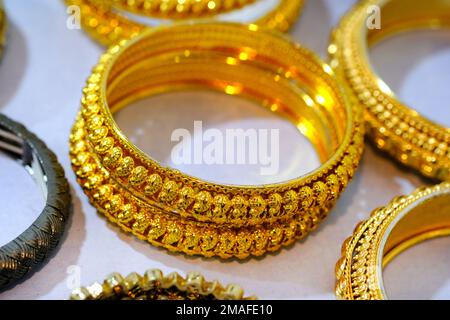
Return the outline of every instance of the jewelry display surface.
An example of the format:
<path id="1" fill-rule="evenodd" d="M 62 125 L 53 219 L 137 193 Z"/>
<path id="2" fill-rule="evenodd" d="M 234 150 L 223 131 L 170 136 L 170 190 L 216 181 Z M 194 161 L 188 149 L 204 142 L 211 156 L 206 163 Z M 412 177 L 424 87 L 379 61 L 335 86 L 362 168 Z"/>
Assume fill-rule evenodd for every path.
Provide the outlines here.
<path id="1" fill-rule="evenodd" d="M 100 280 L 113 271 L 126 275 L 136 270 L 161 269 L 165 274 L 176 271 L 182 274 L 192 271 L 201 272 L 208 279 L 219 279 L 223 283 L 235 283 L 245 288 L 246 293 L 262 299 L 334 299 L 334 266 L 340 255 L 341 244 L 352 232 L 357 222 L 367 219 L 373 208 L 385 205 L 396 195 L 407 194 L 429 182 L 412 173 L 400 169 L 388 159 L 368 148 L 353 181 L 326 221 L 304 242 L 257 260 L 223 262 L 219 260 L 207 260 L 168 253 L 120 232 L 98 216 L 77 185 L 73 174 L 66 174 L 74 190 L 74 215 L 67 235 L 57 255 L 31 278 L 0 295 L 0 299 L 66 299 L 73 288 Z M 70 173 L 70 161 L 68 157 L 68 136 L 77 112 L 82 88 L 87 76 L 103 51 L 102 47 L 90 40 L 82 30 L 69 30 L 66 25 L 68 15 L 63 1 L 45 0 L 14 1 L 6 0 L 5 5 L 9 18 L 8 42 L 0 67 L 0 111 L 22 122 L 31 130 L 37 133 L 57 155 L 66 171 Z M 435 51 L 448 62 L 450 55 L 448 47 L 435 48 L 432 41 L 410 40 L 403 43 L 403 35 L 381 50 L 374 48 L 374 63 L 388 84 L 392 81 L 399 97 L 425 95 L 429 97 L 428 106 L 435 105 L 444 98 L 450 100 L 450 93 L 440 91 L 439 97 L 434 97 L 431 90 L 442 88 L 445 73 L 434 63 Z M 448 267 L 417 278 L 414 284 L 409 280 L 420 272 L 411 266 L 411 261 L 432 260 L 429 267 L 450 265 L 450 257 L 436 254 L 449 242 L 444 238 L 437 241 L 423 244 L 400 256 L 385 270 L 385 279 L 389 286 L 389 296 L 395 298 L 444 298 L 450 296 L 450 284 L 445 282 L 450 276 Z M 295 40 L 320 53 L 324 59 L 331 29 L 355 1 L 351 0 L 311 0 L 306 2 L 302 18 L 293 28 L 290 33 Z M 248 109 L 235 107 L 228 111 L 235 127 L 256 127 Z M 390 60 L 400 61 L 405 52 L 411 53 L 417 66 L 410 64 L 407 83 L 401 69 L 402 79 L 397 79 Z M 179 126 L 175 119 L 184 117 L 190 124 L 197 114 L 187 109 L 181 113 L 160 115 L 155 121 L 167 119 Z M 422 61 L 436 69 L 436 78 L 427 78 L 423 92 L 417 89 L 418 79 L 423 78 Z M 444 124 L 450 124 L 450 115 L 431 108 L 421 111 Z M 129 115 L 118 115 L 122 128 L 133 127 L 126 121 L 134 121 Z M 218 177 L 216 166 L 213 170 L 202 170 L 202 178 Z M 279 127 L 278 117 L 263 117 Z M 295 130 L 287 130 L 292 140 L 296 142 Z M 391 273 L 399 275 L 393 288 Z M 395 52 L 395 46 L 402 47 L 404 52 Z M 211 116 L 212 124 L 220 120 Z M 155 139 L 171 139 L 166 135 Z M 6 202 L 7 198 L 0 194 L 0 199 Z M 413 291 L 420 286 L 421 292 Z M 0 181 L 0 190 L 5 187 Z"/>

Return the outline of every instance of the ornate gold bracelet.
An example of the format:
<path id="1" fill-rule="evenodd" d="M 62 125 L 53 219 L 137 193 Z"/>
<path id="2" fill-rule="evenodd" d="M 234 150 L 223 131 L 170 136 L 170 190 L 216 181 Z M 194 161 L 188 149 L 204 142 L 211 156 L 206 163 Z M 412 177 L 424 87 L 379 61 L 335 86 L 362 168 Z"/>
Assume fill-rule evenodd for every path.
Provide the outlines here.
<path id="1" fill-rule="evenodd" d="M 84 90 L 81 112 L 71 134 L 71 159 L 79 182 L 95 207 L 103 214 L 126 231 L 157 246 L 161 246 L 173 251 L 210 256 L 246 258 L 250 255 L 261 255 L 268 251 L 275 251 L 305 236 L 323 220 L 352 177 L 358 165 L 363 148 L 363 116 L 357 107 L 354 111 L 342 93 L 329 66 L 320 61 L 313 53 L 279 35 L 253 25 L 196 23 L 148 30 L 130 41 L 114 46 L 103 56 L 90 77 Z M 316 148 L 322 163 L 321 167 L 311 173 L 283 183 L 258 186 L 238 186 L 214 184 L 163 166 L 135 147 L 120 131 L 112 116 L 115 111 L 142 97 L 186 88 L 209 88 L 223 93 L 240 95 L 258 101 L 264 106 L 291 120 Z"/>
<path id="2" fill-rule="evenodd" d="M 336 294 L 339 299 L 360 299 L 364 300 L 375 299 L 388 299 L 383 286 L 382 273 L 383 267 L 399 254 L 414 245 L 429 239 L 450 235 L 450 183 L 444 183 L 433 187 L 420 189 L 410 195 L 396 198 L 386 207 L 375 210 L 368 221 L 360 223 L 355 230 L 354 235 L 345 242 L 342 249 L 343 256 L 336 266 L 336 273 L 337 279 Z"/>
<path id="3" fill-rule="evenodd" d="M 150 17 L 158 17 L 176 19 L 190 19 L 196 17 L 203 17 L 218 14 L 241 8 L 246 5 L 253 3 L 256 0 L 137 0 L 133 1 L 125 0 L 108 0 L 114 6 L 131 12 Z"/>
<path id="4" fill-rule="evenodd" d="M 120 274 L 116 273 L 112 274 L 101 284 L 96 282 L 90 286 L 76 289 L 72 292 L 70 299 L 73 300 L 254 300 L 254 297 L 244 297 L 244 292 L 241 287 L 234 285 L 229 285 L 225 288 L 217 281 L 210 282 L 206 281 L 202 275 L 198 273 L 190 273 L 184 278 L 177 273 L 171 273 L 165 277 L 160 270 L 149 270 L 142 276 L 136 273 L 133 273 L 124 278 Z"/>
<path id="5" fill-rule="evenodd" d="M 143 30 L 149 28 L 146 25 L 130 20 L 127 16 L 114 11 L 112 5 L 102 0 L 65 0 L 68 5 L 75 5 L 80 7 L 81 15 L 81 23 L 86 32 L 94 39 L 104 45 L 109 46 L 122 40 L 131 38 L 139 33 Z M 254 22 L 255 24 L 284 32 L 288 30 L 297 19 L 303 6 L 304 0 L 280 0 L 279 4 L 272 10 Z"/>
<path id="6" fill-rule="evenodd" d="M 450 27 L 450 2 L 442 0 L 423 1 L 417 0 L 369 0 L 358 3 L 342 21 L 333 34 L 332 41 L 329 47 L 329 52 L 332 58 L 331 65 L 343 80 L 350 94 L 365 108 L 368 127 L 368 134 L 378 148 L 388 153 L 402 163 L 421 172 L 425 176 L 443 180 L 450 180 L 450 130 L 434 123 L 399 101 L 391 90 L 375 72 L 369 62 L 367 51 L 368 44 L 372 44 L 384 37 L 402 31 L 420 28 Z M 367 24 L 373 5 L 379 5 L 382 24 L 381 29 L 368 29 Z"/>

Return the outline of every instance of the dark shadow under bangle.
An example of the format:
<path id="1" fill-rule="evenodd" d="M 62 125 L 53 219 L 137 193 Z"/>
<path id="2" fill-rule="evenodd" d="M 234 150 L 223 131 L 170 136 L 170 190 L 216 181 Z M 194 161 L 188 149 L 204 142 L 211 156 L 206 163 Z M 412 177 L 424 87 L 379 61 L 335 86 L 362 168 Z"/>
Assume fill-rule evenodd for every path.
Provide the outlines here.
<path id="1" fill-rule="evenodd" d="M 39 216 L 28 229 L 15 239 L 0 248 L 0 290 L 10 286 L 38 267 L 49 255 L 57 245 L 64 231 L 66 223 L 72 210 L 71 198 L 69 185 L 65 177 L 64 170 L 58 162 L 56 157 L 39 138 L 29 131 L 22 125 L 0 114 L 0 150 L 20 161 L 42 189 L 45 199 L 45 207 Z"/>

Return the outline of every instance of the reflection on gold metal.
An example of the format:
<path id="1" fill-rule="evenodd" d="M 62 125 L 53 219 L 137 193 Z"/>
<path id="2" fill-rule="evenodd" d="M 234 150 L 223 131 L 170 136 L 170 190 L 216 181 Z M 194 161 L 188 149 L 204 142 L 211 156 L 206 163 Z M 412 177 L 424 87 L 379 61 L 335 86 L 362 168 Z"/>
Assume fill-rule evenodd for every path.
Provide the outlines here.
<path id="1" fill-rule="evenodd" d="M 224 91 L 225 93 L 231 95 L 236 95 L 241 93 L 243 88 L 239 85 L 226 85 Z"/>

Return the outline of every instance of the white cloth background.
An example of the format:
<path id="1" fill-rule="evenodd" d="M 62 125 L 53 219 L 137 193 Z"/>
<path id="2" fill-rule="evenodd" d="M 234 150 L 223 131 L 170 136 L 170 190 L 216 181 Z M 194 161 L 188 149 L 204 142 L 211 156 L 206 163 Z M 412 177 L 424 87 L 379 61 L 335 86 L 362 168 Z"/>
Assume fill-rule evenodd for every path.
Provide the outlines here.
<path id="1" fill-rule="evenodd" d="M 367 217 L 374 208 L 384 205 L 397 195 L 408 193 L 427 182 L 410 172 L 399 169 L 394 163 L 368 148 L 355 178 L 328 219 L 307 239 L 277 253 L 258 259 L 225 262 L 172 254 L 149 245 L 119 231 L 97 215 L 76 183 L 68 157 L 68 135 L 77 111 L 84 82 L 103 49 L 79 30 L 66 29 L 67 15 L 62 1 L 48 0 L 6 0 L 9 26 L 7 47 L 0 68 L 0 111 L 23 123 L 40 136 L 57 154 L 66 171 L 74 192 L 74 214 L 61 247 L 48 263 L 30 278 L 11 289 L 0 294 L 0 299 L 66 299 L 74 282 L 71 271 L 80 270 L 81 284 L 85 285 L 101 280 L 114 271 L 126 274 L 135 271 L 142 273 L 149 268 L 159 268 L 166 272 L 177 271 L 183 274 L 190 271 L 200 271 L 208 278 L 241 285 L 249 294 L 268 299 L 334 299 L 334 266 L 340 255 L 341 244 L 351 234 L 356 223 Z M 192 120 L 203 120 L 214 127 L 280 127 L 284 137 L 281 150 L 291 150 L 282 166 L 294 171 L 315 160 L 292 126 L 252 105 L 234 101 L 230 109 L 224 109 L 230 97 L 216 99 L 218 107 L 211 106 L 212 95 L 188 94 L 177 97 L 162 97 L 154 102 L 155 109 L 147 108 L 138 114 L 131 107 L 118 115 L 118 121 L 127 133 L 147 150 L 153 151 L 157 159 L 164 160 L 168 150 L 165 143 L 153 143 L 170 139 L 167 133 L 178 126 L 192 124 Z M 406 101 L 431 118 L 450 126 L 449 100 L 450 36 L 442 31 L 410 33 L 385 42 L 372 50 L 373 63 L 390 86 Z M 450 239 L 440 239 L 423 244 L 398 257 L 385 271 L 386 288 L 393 298 L 428 298 L 441 299 L 450 297 L 450 256 L 448 252 Z M 40 196 L 31 180 L 15 163 L 0 155 L 0 244 L 16 236 L 33 221 L 41 205 Z M 354 1 L 350 0 L 308 0 L 301 19 L 291 32 L 292 37 L 324 56 L 331 28 Z M 210 168 L 194 168 L 190 173 L 197 173 L 204 178 L 227 179 L 230 175 Z M 163 105 L 168 98 L 171 106 L 177 103 L 183 107 L 180 111 Z M 205 111 L 207 106 L 212 108 L 207 116 Z M 146 112 L 153 118 L 145 118 Z"/>

